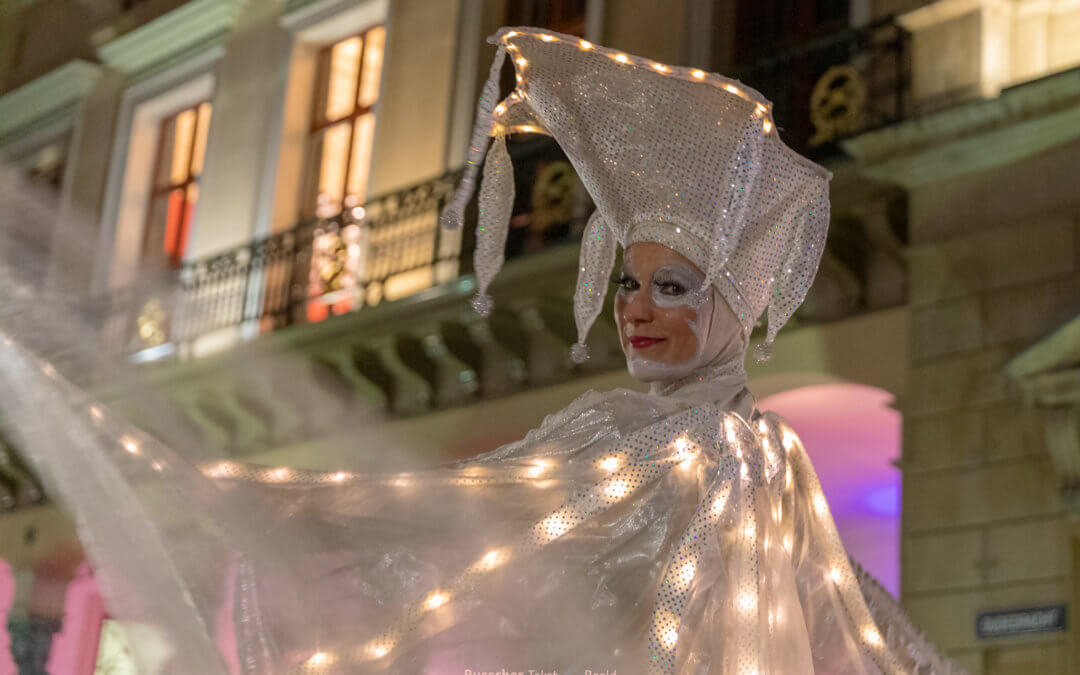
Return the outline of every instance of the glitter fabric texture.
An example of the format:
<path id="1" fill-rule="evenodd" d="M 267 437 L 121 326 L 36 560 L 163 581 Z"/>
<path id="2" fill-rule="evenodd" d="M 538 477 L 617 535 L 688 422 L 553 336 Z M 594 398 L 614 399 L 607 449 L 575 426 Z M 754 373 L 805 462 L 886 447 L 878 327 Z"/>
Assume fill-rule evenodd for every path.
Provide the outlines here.
<path id="1" fill-rule="evenodd" d="M 498 46 L 497 64 L 508 54 L 516 70 L 517 88 L 497 104 L 492 93 L 499 74 L 495 67 L 480 102 L 467 174 L 442 222 L 455 227 L 474 187 L 476 168 L 483 158 L 486 134 L 539 133 L 551 135 L 565 152 L 594 201 L 612 239 L 624 247 L 643 241 L 659 242 L 683 254 L 706 273 L 705 285 L 714 284 L 737 314 L 747 335 L 767 309 L 768 325 L 761 354 L 767 354 L 776 334 L 803 300 L 816 273 L 824 245 L 829 218 L 828 171 L 789 149 L 779 138 L 771 116 L 771 104 L 755 90 L 720 75 L 662 64 L 588 43 L 578 38 L 533 28 L 503 28 L 489 40 Z M 481 297 L 503 261 L 491 251 L 505 247 L 505 235 L 486 220 L 477 236 L 476 266 Z M 592 280 L 610 275 L 612 257 L 605 246 L 582 254 L 582 275 Z M 596 299 L 579 288 L 574 300 L 581 348 L 593 320 L 586 320 Z"/>

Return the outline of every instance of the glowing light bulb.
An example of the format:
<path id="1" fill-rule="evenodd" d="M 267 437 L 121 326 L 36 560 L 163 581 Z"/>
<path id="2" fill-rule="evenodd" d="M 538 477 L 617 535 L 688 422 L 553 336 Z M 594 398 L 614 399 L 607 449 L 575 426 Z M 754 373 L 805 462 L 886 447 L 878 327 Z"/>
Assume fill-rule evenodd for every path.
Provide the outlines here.
<path id="1" fill-rule="evenodd" d="M 163 466 L 160 462 L 156 461 L 153 461 L 151 465 L 154 470 L 159 472 L 163 470 Z"/>
<path id="2" fill-rule="evenodd" d="M 425 609 L 430 610 L 436 609 L 446 604 L 449 600 L 449 596 L 445 593 L 438 591 L 433 591 L 425 600 L 424 605 Z"/>
<path id="3" fill-rule="evenodd" d="M 726 491 L 722 493 L 714 500 L 712 508 L 714 514 L 718 515 L 722 513 L 726 504 L 728 497 L 729 493 Z"/>
<path id="4" fill-rule="evenodd" d="M 43 363 L 40 368 L 43 373 L 47 376 L 51 378 L 56 378 L 56 373 L 55 369 L 50 363 Z"/>
<path id="5" fill-rule="evenodd" d="M 749 479 L 749 471 L 747 463 L 744 460 L 741 465 L 740 472 L 741 477 L 744 481 Z"/>
<path id="6" fill-rule="evenodd" d="M 518 74 L 515 77 L 516 81 L 519 85 L 523 83 L 524 79 L 522 75 Z"/>
<path id="7" fill-rule="evenodd" d="M 609 498 L 618 500 L 626 496 L 629 492 L 629 487 L 625 480 L 617 480 L 612 482 L 605 488 L 604 493 Z"/>
<path id="8" fill-rule="evenodd" d="M 770 547 L 770 541 L 769 537 L 766 536 L 763 540 L 763 550 L 767 553 Z"/>
<path id="9" fill-rule="evenodd" d="M 761 434 L 768 434 L 769 429 L 767 423 L 764 419 L 760 419 L 758 425 L 758 429 Z"/>
<path id="10" fill-rule="evenodd" d="M 561 517 L 553 514 L 542 521 L 542 526 L 549 536 L 554 539 L 560 537 L 568 531 L 570 525 Z"/>
<path id="11" fill-rule="evenodd" d="M 737 95 L 740 95 L 741 93 L 739 89 L 733 85 L 729 84 L 724 85 L 724 89 L 730 93 Z"/>
<path id="12" fill-rule="evenodd" d="M 532 125 L 522 125 L 518 128 L 521 132 L 528 133 L 538 133 L 540 129 Z"/>
<path id="13" fill-rule="evenodd" d="M 518 57 L 515 61 L 520 67 L 524 67 L 528 65 L 528 61 L 523 57 Z"/>
<path id="14" fill-rule="evenodd" d="M 816 491 L 812 499 L 813 507 L 818 515 L 822 516 L 826 515 L 828 508 L 826 500 L 823 494 L 819 491 Z"/>
<path id="15" fill-rule="evenodd" d="M 515 31 L 509 31 L 509 32 L 505 34 L 505 38 L 511 38 L 516 36 L 519 34 Z"/>
<path id="16" fill-rule="evenodd" d="M 494 110 L 494 114 L 498 115 L 502 115 L 506 110 L 506 106 L 505 105 L 500 103 L 500 104 L 495 107 Z"/>
<path id="17" fill-rule="evenodd" d="M 862 634 L 865 641 L 869 644 L 876 647 L 882 645 L 883 641 L 881 635 L 877 629 L 868 625 L 863 630 Z"/>
<path id="18" fill-rule="evenodd" d="M 791 488 L 793 480 L 791 467 L 787 466 L 785 469 L 785 489 Z"/>
<path id="19" fill-rule="evenodd" d="M 292 474 L 291 470 L 285 467 L 279 467 L 268 472 L 266 475 L 267 480 L 274 482 L 280 482 L 288 480 Z"/>
<path id="20" fill-rule="evenodd" d="M 651 63 L 651 67 L 658 72 L 665 73 L 670 72 L 671 69 L 665 65 L 658 63 Z"/>
<path id="21" fill-rule="evenodd" d="M 319 652 L 311 656 L 306 662 L 306 666 L 319 668 L 330 665 L 333 660 L 330 654 L 323 652 Z"/>
<path id="22" fill-rule="evenodd" d="M 696 572 L 696 564 L 692 561 L 687 561 L 680 570 L 679 575 L 679 580 L 685 585 L 691 582 Z"/>
<path id="23" fill-rule="evenodd" d="M 403 488 L 411 487 L 412 483 L 410 479 L 405 477 L 400 477 L 391 481 L 391 484 L 396 487 Z"/>
<path id="24" fill-rule="evenodd" d="M 599 464 L 600 468 L 606 471 L 614 471 L 620 466 L 620 458 L 616 456 L 610 456 L 600 461 Z"/>
<path id="25" fill-rule="evenodd" d="M 785 535 L 783 542 L 783 546 L 787 553 L 791 554 L 793 548 L 793 544 L 792 539 L 790 535 Z"/>
<path id="26" fill-rule="evenodd" d="M 787 452 L 791 452 L 794 448 L 796 444 L 796 436 L 792 432 L 785 428 L 782 433 L 782 444 Z"/>
<path id="27" fill-rule="evenodd" d="M 213 478 L 222 478 L 234 474 L 235 466 L 228 462 L 220 462 L 203 470 L 204 475 Z"/>
<path id="28" fill-rule="evenodd" d="M 507 556 L 506 552 L 496 549 L 488 552 L 473 566 L 476 571 L 490 571 L 494 569 L 504 562 Z"/>
<path id="29" fill-rule="evenodd" d="M 629 64 L 629 58 L 626 54 L 620 53 L 612 57 L 618 62 L 624 64 Z"/>
<path id="30" fill-rule="evenodd" d="M 129 438 L 125 438 L 122 442 L 123 448 L 129 453 L 134 455 L 138 455 L 140 451 L 138 444 L 134 440 Z"/>
<path id="31" fill-rule="evenodd" d="M 737 607 L 745 613 L 750 614 L 757 612 L 758 600 L 756 593 L 750 592 L 742 592 L 737 598 Z"/>
<path id="32" fill-rule="evenodd" d="M 673 649 L 678 641 L 678 631 L 674 627 L 665 632 L 662 639 L 665 646 L 669 649 Z"/>
<path id="33" fill-rule="evenodd" d="M 348 474 L 344 472 L 337 472 L 329 477 L 329 480 L 333 482 L 343 482 L 348 478 Z"/>
<path id="34" fill-rule="evenodd" d="M 839 584 L 842 578 L 842 572 L 840 568 L 835 566 L 830 569 L 829 574 L 830 577 L 834 583 Z"/>
<path id="35" fill-rule="evenodd" d="M 751 541 L 755 538 L 756 534 L 756 528 L 754 522 L 747 522 L 744 528 L 743 533 L 746 539 Z"/>
<path id="36" fill-rule="evenodd" d="M 96 406 L 90 406 L 88 410 L 90 414 L 95 420 L 100 421 L 103 419 L 104 415 L 100 408 Z"/>
<path id="37" fill-rule="evenodd" d="M 551 42 L 556 40 L 557 39 L 553 36 L 548 34 L 541 34 L 539 38 L 545 42 Z"/>
<path id="38" fill-rule="evenodd" d="M 701 80 L 705 78 L 706 73 L 700 69 L 696 69 L 691 71 L 691 76 L 696 79 Z"/>
<path id="39" fill-rule="evenodd" d="M 765 119 L 763 125 L 763 129 L 766 134 L 771 132 L 773 126 L 771 121 L 767 119 Z"/>
<path id="40" fill-rule="evenodd" d="M 549 460 L 538 459 L 533 461 L 531 467 L 526 470 L 527 476 L 535 478 L 541 476 L 553 465 Z"/>
<path id="41" fill-rule="evenodd" d="M 756 112 L 759 116 L 765 113 L 767 109 L 766 108 L 765 106 L 760 103 L 758 103 L 755 108 Z"/>
<path id="42" fill-rule="evenodd" d="M 588 50 L 593 49 L 594 45 L 586 40 L 580 40 L 579 45 L 582 50 Z"/>
<path id="43" fill-rule="evenodd" d="M 377 658 L 381 658 L 390 652 L 393 644 L 375 643 L 370 646 L 368 650 L 371 655 Z"/>

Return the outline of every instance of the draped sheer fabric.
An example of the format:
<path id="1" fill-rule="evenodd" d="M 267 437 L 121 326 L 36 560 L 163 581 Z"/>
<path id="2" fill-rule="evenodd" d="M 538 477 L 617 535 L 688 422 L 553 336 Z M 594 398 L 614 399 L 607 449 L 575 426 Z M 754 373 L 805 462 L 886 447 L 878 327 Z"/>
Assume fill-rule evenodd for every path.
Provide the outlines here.
<path id="1" fill-rule="evenodd" d="M 892 599 L 847 560 L 809 457 L 794 431 L 777 414 L 754 411 L 744 395 L 713 401 L 707 381 L 694 384 L 689 398 L 628 391 L 588 392 L 517 442 L 465 461 L 409 472 L 362 474 L 265 467 L 228 461 L 196 462 L 116 419 L 64 380 L 55 367 L 18 344 L 5 324 L 0 346 L 0 402 L 10 429 L 53 493 L 71 509 L 114 616 L 154 629 L 170 649 L 161 673 L 446 673 L 516 671 L 663 673 L 945 673 L 960 672 L 915 631 Z M 144 653 L 143 664 L 162 658 Z"/>

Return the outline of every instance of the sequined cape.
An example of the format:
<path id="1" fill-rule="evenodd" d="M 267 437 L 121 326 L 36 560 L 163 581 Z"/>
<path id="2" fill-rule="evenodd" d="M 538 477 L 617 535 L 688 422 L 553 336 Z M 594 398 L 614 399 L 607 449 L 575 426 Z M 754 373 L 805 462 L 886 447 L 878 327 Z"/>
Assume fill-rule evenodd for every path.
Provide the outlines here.
<path id="1" fill-rule="evenodd" d="M 227 461 L 194 465 L 184 454 L 125 424 L 66 382 L 50 365 L 8 341 L 0 343 L 0 371 L 7 386 L 0 388 L 0 402 L 22 447 L 52 493 L 64 501 L 75 517 L 112 614 L 155 634 L 157 655 L 136 652 L 151 673 L 442 673 L 487 672 L 760 673 L 960 673 L 915 630 L 891 597 L 848 561 L 807 452 L 787 422 L 772 412 L 741 415 L 715 403 L 629 391 L 588 392 L 517 442 L 465 461 L 405 473 L 359 474 L 265 467 Z"/>

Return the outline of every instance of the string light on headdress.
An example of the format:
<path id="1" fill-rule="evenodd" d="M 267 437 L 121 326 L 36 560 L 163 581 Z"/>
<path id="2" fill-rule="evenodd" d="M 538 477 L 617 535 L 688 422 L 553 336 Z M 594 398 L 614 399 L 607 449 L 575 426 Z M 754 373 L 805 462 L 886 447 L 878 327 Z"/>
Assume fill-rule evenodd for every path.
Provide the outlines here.
<path id="1" fill-rule="evenodd" d="M 630 60 L 627 55 L 622 53 L 617 53 L 612 58 L 616 61 L 622 64 L 629 64 Z"/>
<path id="2" fill-rule="evenodd" d="M 130 454 L 134 455 L 138 455 L 140 452 L 138 444 L 135 440 L 129 437 L 125 437 L 121 443 L 123 448 Z"/>
<path id="3" fill-rule="evenodd" d="M 705 72 L 699 69 L 695 69 L 690 72 L 692 78 L 699 80 L 703 80 L 707 74 Z"/>
<path id="4" fill-rule="evenodd" d="M 582 39 L 579 43 L 580 49 L 585 50 L 589 50 L 593 49 L 594 45 L 590 42 L 586 40 Z"/>
<path id="5" fill-rule="evenodd" d="M 650 64 L 652 68 L 658 72 L 663 73 L 667 73 L 672 71 L 668 66 L 655 62 Z"/>
<path id="6" fill-rule="evenodd" d="M 612 472 L 619 468 L 621 461 L 620 457 L 616 455 L 612 455 L 604 458 L 598 462 L 600 468 L 605 471 Z"/>

